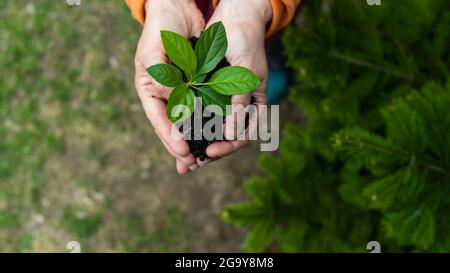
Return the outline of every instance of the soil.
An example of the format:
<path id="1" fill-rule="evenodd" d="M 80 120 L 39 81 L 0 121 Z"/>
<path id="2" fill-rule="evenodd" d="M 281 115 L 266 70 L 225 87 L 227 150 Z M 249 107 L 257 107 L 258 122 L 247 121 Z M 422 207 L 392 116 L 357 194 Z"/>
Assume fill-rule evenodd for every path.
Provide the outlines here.
<path id="1" fill-rule="evenodd" d="M 203 135 L 201 140 L 194 140 L 194 136 L 196 132 L 202 129 L 203 128 L 195 128 L 195 127 L 189 130 L 190 140 L 187 140 L 191 153 L 197 158 L 203 161 L 209 158 L 206 153 L 206 150 L 208 146 L 214 143 L 218 142 L 218 140 L 207 140 L 203 138 Z M 202 127 L 211 119 L 215 116 L 211 117 L 202 117 Z M 191 119 L 191 124 L 194 124 L 194 116 L 192 116 Z M 203 110 L 205 109 L 202 106 Z M 180 131 L 182 131 L 181 128 Z"/>

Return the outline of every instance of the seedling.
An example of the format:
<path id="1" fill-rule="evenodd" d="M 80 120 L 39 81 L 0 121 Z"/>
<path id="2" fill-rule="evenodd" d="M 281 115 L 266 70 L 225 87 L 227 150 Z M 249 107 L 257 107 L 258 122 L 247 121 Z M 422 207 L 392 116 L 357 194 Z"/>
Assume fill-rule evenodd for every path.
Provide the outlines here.
<path id="1" fill-rule="evenodd" d="M 196 107 L 196 97 L 201 97 L 203 106 L 216 105 L 222 109 L 223 113 L 227 113 L 226 107 L 231 104 L 231 96 L 244 94 L 255 90 L 260 84 L 260 80 L 253 72 L 246 68 L 238 66 L 228 66 L 220 69 L 214 72 L 217 66 L 224 60 L 228 45 L 225 27 L 220 21 L 213 24 L 202 33 L 194 47 L 186 38 L 176 33 L 169 31 L 161 31 L 161 36 L 164 48 L 172 64 L 158 64 L 147 68 L 148 73 L 158 82 L 164 86 L 174 88 L 168 100 L 166 111 L 169 118 L 172 122 L 179 122 L 190 117 L 193 113 Z M 175 114 L 174 107 L 180 105 L 184 105 L 184 112 Z"/>

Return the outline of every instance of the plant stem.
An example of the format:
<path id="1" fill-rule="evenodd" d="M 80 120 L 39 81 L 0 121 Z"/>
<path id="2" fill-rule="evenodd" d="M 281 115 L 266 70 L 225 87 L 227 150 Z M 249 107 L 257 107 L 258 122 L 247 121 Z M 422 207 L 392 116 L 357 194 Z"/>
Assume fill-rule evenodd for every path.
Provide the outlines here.
<path id="1" fill-rule="evenodd" d="M 198 96 L 200 95 L 197 93 L 202 91 L 194 85 L 190 86 L 190 88 L 192 88 L 194 92 L 195 95 Z"/>

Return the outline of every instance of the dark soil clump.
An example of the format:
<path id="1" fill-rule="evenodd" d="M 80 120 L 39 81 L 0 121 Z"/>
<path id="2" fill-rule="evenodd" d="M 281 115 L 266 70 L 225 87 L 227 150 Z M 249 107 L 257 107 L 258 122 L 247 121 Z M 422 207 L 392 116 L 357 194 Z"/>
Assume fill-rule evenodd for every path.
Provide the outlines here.
<path id="1" fill-rule="evenodd" d="M 208 146 L 219 141 L 214 139 L 212 140 L 208 140 L 204 138 L 202 133 L 202 129 L 206 123 L 215 116 L 209 117 L 202 117 L 202 128 L 197 128 L 193 125 L 195 121 L 194 114 L 191 118 L 191 122 L 192 126 L 191 128 L 180 128 L 180 131 L 183 131 L 186 138 L 190 138 L 187 141 L 191 152 L 195 157 L 203 161 L 209 158 L 206 153 L 206 150 Z M 202 135 L 201 140 L 195 140 L 194 135 Z M 217 129 L 222 130 L 222 128 L 214 128 Z M 204 110 L 203 108 L 202 106 L 202 110 Z"/>

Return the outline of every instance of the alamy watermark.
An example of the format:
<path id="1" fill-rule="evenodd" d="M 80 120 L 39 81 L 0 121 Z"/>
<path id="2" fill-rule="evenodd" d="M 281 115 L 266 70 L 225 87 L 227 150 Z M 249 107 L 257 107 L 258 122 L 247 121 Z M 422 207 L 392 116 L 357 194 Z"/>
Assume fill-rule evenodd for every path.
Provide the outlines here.
<path id="1" fill-rule="evenodd" d="M 377 241 L 371 241 L 367 243 L 366 248 L 368 250 L 370 250 L 370 253 L 381 253 L 381 244 Z"/>
<path id="2" fill-rule="evenodd" d="M 66 3 L 70 6 L 80 6 L 81 4 L 81 0 L 66 0 Z"/>
<path id="3" fill-rule="evenodd" d="M 366 0 L 366 3 L 371 6 L 380 6 L 381 4 L 381 0 Z"/>
<path id="4" fill-rule="evenodd" d="M 270 106 L 264 105 L 250 105 L 246 106 L 240 105 L 227 106 L 227 114 L 218 105 L 209 105 L 203 109 L 201 98 L 196 98 L 196 108 L 193 114 L 186 105 L 178 105 L 172 109 L 172 116 L 180 116 L 183 121 L 177 123 L 172 126 L 171 137 L 177 140 L 183 139 L 188 140 L 198 140 L 217 141 L 232 140 L 261 141 L 260 148 L 261 151 L 274 151 L 278 149 L 279 145 L 280 126 L 279 117 L 279 105 L 274 105 Z M 224 123 L 224 117 L 226 117 L 226 123 Z"/>
<path id="5" fill-rule="evenodd" d="M 66 249 L 70 251 L 70 253 L 81 253 L 81 244 L 77 241 L 71 241 L 66 244 Z"/>

